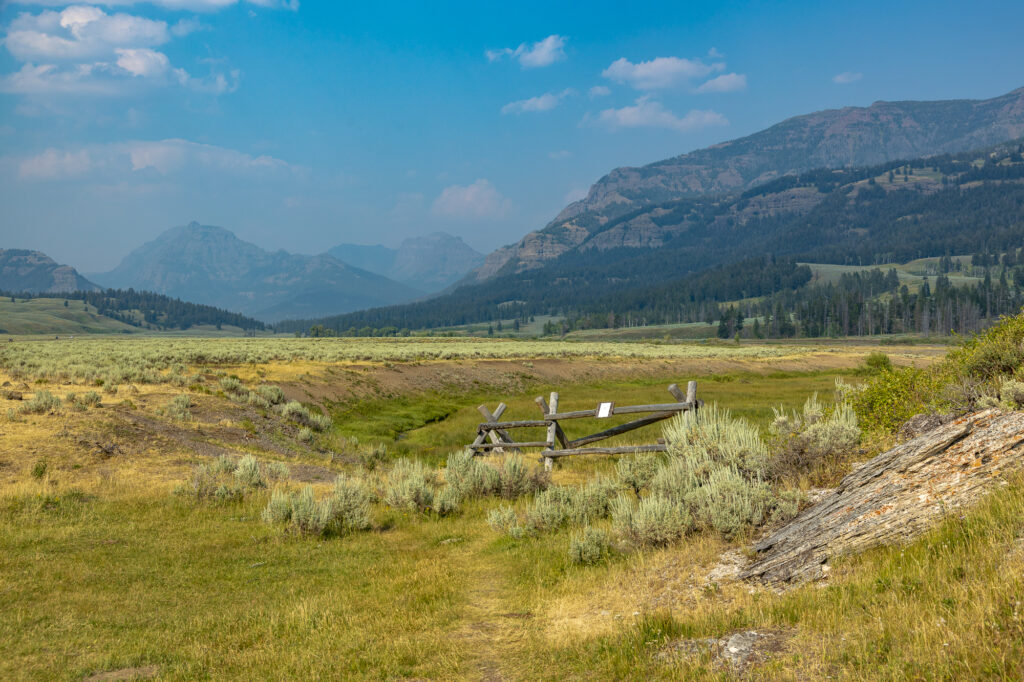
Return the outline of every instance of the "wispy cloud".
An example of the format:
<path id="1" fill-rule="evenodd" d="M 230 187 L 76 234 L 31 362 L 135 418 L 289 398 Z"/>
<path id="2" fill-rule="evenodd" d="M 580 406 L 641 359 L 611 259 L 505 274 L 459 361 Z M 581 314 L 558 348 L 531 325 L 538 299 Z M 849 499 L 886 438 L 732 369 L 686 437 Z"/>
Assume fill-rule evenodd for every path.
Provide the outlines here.
<path id="1" fill-rule="evenodd" d="M 511 210 L 511 202 L 500 193 L 489 180 L 481 178 L 467 186 L 453 185 L 445 188 L 432 204 L 431 211 L 435 216 L 458 219 L 488 219 L 505 217 Z"/>
<path id="2" fill-rule="evenodd" d="M 163 176 L 200 169 L 212 170 L 219 173 L 242 174 L 277 172 L 300 174 L 305 170 L 274 157 L 262 155 L 256 156 L 228 148 L 180 139 L 167 139 L 154 141 L 130 141 L 65 149 L 49 148 L 40 153 L 18 160 L 18 177 L 24 180 L 59 180 L 91 174 L 101 175 L 109 179 L 111 176 L 126 177 L 148 172 Z"/>
<path id="3" fill-rule="evenodd" d="M 843 72 L 834 76 L 832 79 L 834 83 L 844 85 L 853 83 L 859 81 L 863 78 L 863 74 L 859 72 Z"/>
<path id="4" fill-rule="evenodd" d="M 572 157 L 572 153 L 567 150 L 556 150 L 548 153 L 548 158 L 555 160 L 563 160 Z"/>
<path id="5" fill-rule="evenodd" d="M 610 129 L 650 127 L 673 130 L 679 132 L 688 132 L 711 126 L 727 125 L 728 121 L 720 113 L 710 110 L 692 110 L 684 116 L 680 117 L 668 110 L 659 102 L 647 95 L 636 100 L 634 105 L 616 109 L 615 108 L 602 110 L 597 118 L 598 123 Z"/>
<path id="6" fill-rule="evenodd" d="M 592 98 L 607 96 L 611 94 L 611 89 L 606 86 L 600 85 L 589 88 L 588 95 Z"/>
<path id="7" fill-rule="evenodd" d="M 745 89 L 747 85 L 746 75 L 734 73 L 729 73 L 718 76 L 707 81 L 696 88 L 695 92 L 700 93 L 720 93 L 737 91 Z"/>
<path id="8" fill-rule="evenodd" d="M 703 78 L 713 73 L 724 69 L 724 64 L 707 64 L 698 59 L 693 60 L 676 57 L 659 57 L 649 61 L 634 63 L 625 58 L 618 59 L 602 72 L 602 76 L 612 81 L 629 85 L 636 89 L 643 90 L 665 89 L 685 85 L 698 78 Z"/>
<path id="9" fill-rule="evenodd" d="M 511 102 L 503 106 L 501 110 L 502 114 L 534 112 L 539 112 L 548 111 L 558 106 L 562 100 L 575 94 L 575 90 L 568 88 L 559 93 L 547 93 L 526 99 Z"/>
<path id="10" fill-rule="evenodd" d="M 523 43 L 515 48 L 503 48 L 495 50 L 487 50 L 485 54 L 489 62 L 494 62 L 509 57 L 517 60 L 523 68 L 536 68 L 548 66 L 565 58 L 564 48 L 567 41 L 567 37 L 553 34 L 540 41 L 531 44 Z"/>
<path id="11" fill-rule="evenodd" d="M 90 0 L 92 5 L 115 6 L 131 6 L 139 4 L 146 4 L 170 10 L 186 10 L 202 12 L 213 12 L 239 4 L 250 4 L 269 9 L 287 9 L 297 11 L 301 3 L 297 0 L 153 0 Z M 61 0 L 18 0 L 18 4 L 25 5 L 48 6 L 66 6 L 68 2 Z"/>

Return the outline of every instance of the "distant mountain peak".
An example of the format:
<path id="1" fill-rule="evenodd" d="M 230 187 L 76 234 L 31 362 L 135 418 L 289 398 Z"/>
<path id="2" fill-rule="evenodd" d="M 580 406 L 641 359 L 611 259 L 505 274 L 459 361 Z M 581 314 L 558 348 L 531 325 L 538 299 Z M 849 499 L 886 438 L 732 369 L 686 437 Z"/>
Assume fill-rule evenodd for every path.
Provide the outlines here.
<path id="1" fill-rule="evenodd" d="M 99 291 L 100 287 L 83 277 L 71 266 L 59 264 L 44 253 L 39 251 L 20 249 L 0 249 L 0 290 L 15 292 L 46 293 L 56 293 L 76 291 Z"/>
<path id="2" fill-rule="evenodd" d="M 396 249 L 378 245 L 340 244 L 327 252 L 342 261 L 401 282 L 427 293 L 437 292 L 460 280 L 464 275 L 484 262 L 484 256 L 467 245 L 460 237 L 439 230 L 426 235 L 406 237 Z"/>
<path id="3" fill-rule="evenodd" d="M 143 289 L 240 312 L 270 321 L 290 317 L 305 317 L 343 312 L 376 305 L 385 305 L 415 298 L 420 292 L 405 285 L 345 264 L 330 256 L 302 256 L 282 250 L 270 252 L 242 239 L 226 228 L 193 222 L 167 230 L 127 255 L 115 269 L 95 278 L 112 287 Z"/>

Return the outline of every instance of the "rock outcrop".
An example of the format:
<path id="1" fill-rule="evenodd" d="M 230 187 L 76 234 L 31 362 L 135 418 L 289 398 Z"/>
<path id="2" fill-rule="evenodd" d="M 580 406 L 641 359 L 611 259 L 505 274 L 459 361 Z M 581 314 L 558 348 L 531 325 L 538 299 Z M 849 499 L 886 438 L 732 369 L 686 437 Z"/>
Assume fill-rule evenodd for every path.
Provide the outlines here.
<path id="1" fill-rule="evenodd" d="M 1002 474 L 1024 467 L 1024 412 L 1006 412 L 990 409 L 952 420 L 877 456 L 844 478 L 838 487 L 786 525 L 754 545 L 757 555 L 753 563 L 740 573 L 740 578 L 757 579 L 776 585 L 794 584 L 822 577 L 829 571 L 828 562 L 835 557 L 865 550 L 873 546 L 910 540 L 923 532 L 952 510 L 977 501 Z"/>

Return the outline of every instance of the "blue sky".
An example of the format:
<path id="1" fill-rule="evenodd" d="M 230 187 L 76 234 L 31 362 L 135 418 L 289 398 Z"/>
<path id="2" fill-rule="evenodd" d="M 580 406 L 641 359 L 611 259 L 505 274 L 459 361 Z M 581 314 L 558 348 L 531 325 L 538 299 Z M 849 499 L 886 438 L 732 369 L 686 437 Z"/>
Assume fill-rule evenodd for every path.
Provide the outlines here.
<path id="1" fill-rule="evenodd" d="M 599 177 L 618 165 L 640 165 L 753 132 L 795 114 L 886 99 L 989 98 L 1024 85 L 1024 2 L 801 2 L 373 3 L 206 0 L 113 1 L 73 4 L 41 0 L 0 4 L 0 247 L 37 248 L 86 272 L 110 269 L 127 252 L 166 229 L 192 220 L 224 226 L 260 246 L 314 254 L 341 242 L 397 244 L 403 237 L 448 230 L 484 252 L 540 228 Z"/>

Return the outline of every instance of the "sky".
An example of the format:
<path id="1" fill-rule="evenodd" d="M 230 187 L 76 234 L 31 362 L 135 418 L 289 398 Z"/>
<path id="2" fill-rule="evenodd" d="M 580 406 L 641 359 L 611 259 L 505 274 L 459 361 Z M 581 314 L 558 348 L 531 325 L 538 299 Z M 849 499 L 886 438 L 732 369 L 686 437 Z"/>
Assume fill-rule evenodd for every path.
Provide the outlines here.
<path id="1" fill-rule="evenodd" d="M 347 2 L 303 0 L 0 1 L 0 248 L 35 248 L 86 273 L 110 270 L 126 253 L 171 227 L 193 221 L 225 227 L 263 248 L 313 254 L 345 242 L 394 246 L 407 237 L 446 230 L 484 253 L 540 228 L 615 166 L 641 165 L 754 132 L 796 114 L 881 100 L 987 98 L 1024 86 L 1024 2 L 1007 1 L 707 2 Z"/>

